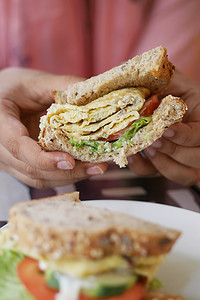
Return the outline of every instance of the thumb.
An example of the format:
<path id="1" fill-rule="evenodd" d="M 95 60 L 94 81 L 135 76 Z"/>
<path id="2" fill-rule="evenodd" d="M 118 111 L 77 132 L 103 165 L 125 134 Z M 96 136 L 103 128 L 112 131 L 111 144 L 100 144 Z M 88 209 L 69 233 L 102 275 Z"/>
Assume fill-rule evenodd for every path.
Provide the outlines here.
<path id="1" fill-rule="evenodd" d="M 70 75 L 59 75 L 38 70 L 23 68 L 11 67 L 0 71 L 0 94 L 1 98 L 10 98 L 14 93 L 16 98 L 18 98 L 17 101 L 18 106 L 24 106 L 28 98 L 33 102 L 38 102 L 38 104 L 48 106 L 53 102 L 52 92 L 50 91 L 58 89 L 66 89 L 68 86 L 84 79 L 83 77 Z M 21 105 L 20 103 L 24 103 Z"/>
<path id="2" fill-rule="evenodd" d="M 184 75 L 180 72 L 176 70 L 173 78 L 168 88 L 161 93 L 160 95 L 162 98 L 166 96 L 167 95 L 171 94 L 174 96 L 180 97 L 184 98 L 188 91 L 188 89 L 194 85 L 194 82 L 190 79 Z"/>
<path id="3" fill-rule="evenodd" d="M 85 80 L 85 78 L 79 76 L 71 75 L 58 75 L 44 72 L 40 72 L 42 73 L 37 74 L 37 81 L 35 84 L 35 89 L 37 89 L 41 91 L 43 91 L 43 93 L 41 101 L 43 101 L 45 105 L 46 104 L 50 105 L 53 101 L 52 91 L 55 90 L 62 90 L 67 89 L 68 86 L 73 84 L 77 82 Z"/>
<path id="4" fill-rule="evenodd" d="M 57 75 L 58 78 L 55 81 L 55 89 L 66 89 L 68 86 L 80 81 L 84 81 L 85 79 L 84 77 L 73 75 Z"/>

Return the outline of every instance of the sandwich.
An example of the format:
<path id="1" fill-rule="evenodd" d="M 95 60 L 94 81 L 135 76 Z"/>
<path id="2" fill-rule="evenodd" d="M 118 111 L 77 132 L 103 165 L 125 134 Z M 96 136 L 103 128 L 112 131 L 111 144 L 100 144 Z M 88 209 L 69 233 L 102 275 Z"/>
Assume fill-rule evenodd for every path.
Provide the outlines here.
<path id="1" fill-rule="evenodd" d="M 150 145 L 157 139 L 161 137 L 165 129 L 176 122 L 181 121 L 186 111 L 186 105 L 180 98 L 169 95 L 160 101 L 158 97 L 161 92 L 168 87 L 173 76 L 174 70 L 173 64 L 168 60 L 167 51 L 164 47 L 160 46 L 133 58 L 124 63 L 96 76 L 69 86 L 66 90 L 54 90 L 52 91 L 55 102 L 49 108 L 46 115 L 42 116 L 40 122 L 40 130 L 38 142 L 43 149 L 49 151 L 60 151 L 67 152 L 76 159 L 88 162 L 96 162 L 113 161 L 121 167 L 125 167 L 128 163 L 127 156 L 141 151 Z"/>
<path id="2" fill-rule="evenodd" d="M 181 233 L 177 230 L 171 229 L 133 217 L 133 216 L 100 208 L 93 207 L 80 202 L 78 192 L 74 192 L 42 199 L 23 202 L 14 205 L 10 211 L 9 225 L 1 231 L 0 240 L 1 255 L 0 260 L 0 299 L 5 300 L 55 300 L 168 300 L 184 300 L 178 296 L 168 295 L 155 291 L 161 287 L 161 282 L 156 277 L 157 268 L 163 262 Z"/>

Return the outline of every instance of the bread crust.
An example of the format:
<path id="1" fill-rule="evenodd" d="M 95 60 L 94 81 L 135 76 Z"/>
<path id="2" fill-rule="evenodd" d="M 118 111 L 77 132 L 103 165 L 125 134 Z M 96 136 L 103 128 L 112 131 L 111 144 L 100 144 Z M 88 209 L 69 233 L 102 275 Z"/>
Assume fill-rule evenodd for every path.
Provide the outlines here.
<path id="1" fill-rule="evenodd" d="M 168 294 L 161 292 L 157 292 L 153 293 L 147 293 L 147 295 L 142 299 L 145 300 L 187 300 L 185 299 L 180 296 L 176 295 Z"/>
<path id="2" fill-rule="evenodd" d="M 62 104 L 67 103 L 79 105 L 84 105 L 114 90 L 126 87 L 135 87 L 142 86 L 148 88 L 152 93 L 156 94 L 168 86 L 172 78 L 174 71 L 174 66 L 168 59 L 166 48 L 160 46 L 145 52 L 141 55 L 136 56 L 122 64 L 111 69 L 103 73 L 72 85 L 65 90 L 61 91 L 55 90 L 52 93 L 56 103 L 60 103 Z"/>
<path id="3" fill-rule="evenodd" d="M 104 162 L 113 160 L 117 164 L 121 167 L 125 167 L 128 163 L 127 156 L 134 154 L 144 149 L 152 144 L 156 140 L 161 137 L 164 132 L 168 127 L 177 122 L 181 121 L 186 112 L 187 106 L 180 98 L 169 95 L 163 99 L 159 106 L 154 112 L 152 117 L 152 121 L 146 126 L 139 130 L 136 134 L 131 140 L 132 144 L 128 143 L 123 145 L 123 147 L 114 151 L 99 154 L 95 152 L 90 152 L 87 146 L 83 146 L 82 148 L 77 150 L 76 148 L 72 146 L 68 138 L 65 133 L 60 130 L 52 129 L 50 125 L 48 126 L 43 126 L 40 135 L 39 143 L 43 149 L 49 151 L 53 151 L 57 150 L 60 151 L 67 152 L 76 159 L 83 161 L 95 163 L 98 162 Z"/>
<path id="4" fill-rule="evenodd" d="M 124 214 L 90 206 L 80 202 L 68 201 L 69 194 L 62 194 L 64 195 L 55 196 L 34 201 L 18 203 L 11 208 L 9 226 L 10 238 L 16 237 L 19 249 L 24 249 L 25 253 L 35 253 L 53 259 L 57 259 L 70 256 L 77 257 L 84 257 L 96 259 L 115 254 L 120 255 L 145 257 L 150 256 L 162 255 L 169 252 L 180 234 L 179 231 L 171 229 Z"/>

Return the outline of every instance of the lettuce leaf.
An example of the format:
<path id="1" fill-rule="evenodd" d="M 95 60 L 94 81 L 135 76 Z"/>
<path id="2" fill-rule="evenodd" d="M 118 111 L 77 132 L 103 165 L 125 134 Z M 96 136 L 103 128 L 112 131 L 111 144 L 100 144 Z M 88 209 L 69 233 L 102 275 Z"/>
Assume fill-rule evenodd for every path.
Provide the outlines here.
<path id="1" fill-rule="evenodd" d="M 157 278 L 155 278 L 150 282 L 148 283 L 147 288 L 147 289 L 152 291 L 156 291 L 162 288 L 163 286 L 163 284 L 161 280 Z"/>
<path id="2" fill-rule="evenodd" d="M 0 256 L 0 299 L 5 300 L 32 300 L 36 299 L 32 297 L 28 292 L 21 282 L 17 275 L 16 270 L 18 263 L 24 258 L 23 254 L 15 252 L 11 250 L 8 250 L 4 249 L 3 251 L 3 255 Z"/>
<path id="3" fill-rule="evenodd" d="M 139 130 L 141 128 L 149 124 L 152 119 L 152 117 L 150 116 L 148 117 L 143 117 L 133 123 L 122 135 L 117 141 L 113 142 L 112 146 L 112 150 L 118 149 L 119 148 L 123 146 L 123 142 L 125 141 L 126 142 L 131 140 Z"/>
<path id="4" fill-rule="evenodd" d="M 77 150 L 82 148 L 83 146 L 87 146 L 91 147 L 89 149 L 90 152 L 98 152 L 98 148 L 101 144 L 102 145 L 104 146 L 106 142 L 102 141 L 86 141 L 82 140 L 81 142 L 77 142 L 72 138 L 71 137 L 70 142 L 71 144 L 76 147 Z"/>

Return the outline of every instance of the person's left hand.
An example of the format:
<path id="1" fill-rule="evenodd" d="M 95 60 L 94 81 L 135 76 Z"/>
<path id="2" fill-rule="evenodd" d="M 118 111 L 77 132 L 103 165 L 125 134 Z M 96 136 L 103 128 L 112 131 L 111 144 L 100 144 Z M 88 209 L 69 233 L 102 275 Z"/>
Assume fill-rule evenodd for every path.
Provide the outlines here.
<path id="1" fill-rule="evenodd" d="M 152 175 L 158 172 L 167 178 L 175 182 L 188 186 L 198 183 L 200 180 L 200 84 L 190 80 L 184 76 L 177 72 L 176 73 L 173 80 L 165 94 L 170 94 L 181 97 L 186 103 L 188 107 L 188 110 L 182 122 L 174 124 L 167 130 L 165 132 L 162 137 L 145 150 L 146 158 L 139 154 L 129 157 L 129 168 L 137 174 L 142 175 Z"/>

